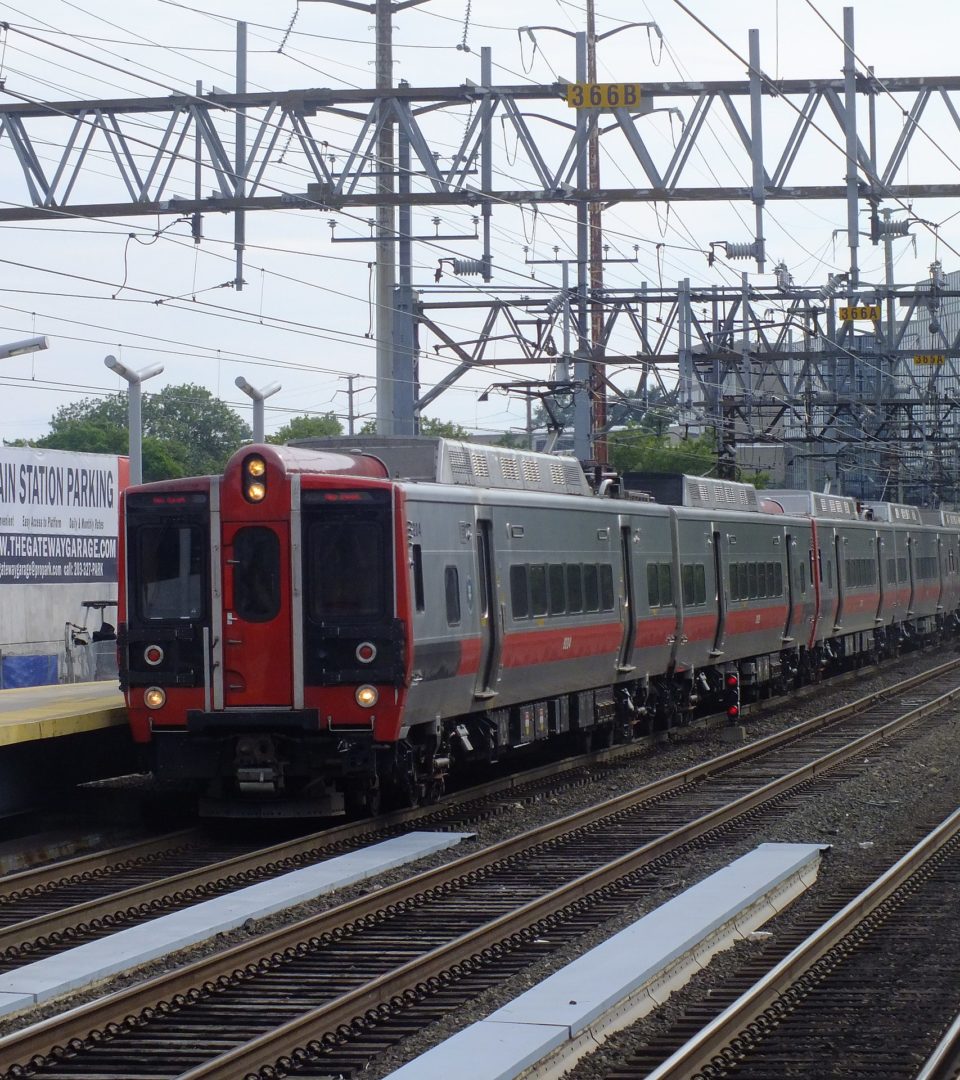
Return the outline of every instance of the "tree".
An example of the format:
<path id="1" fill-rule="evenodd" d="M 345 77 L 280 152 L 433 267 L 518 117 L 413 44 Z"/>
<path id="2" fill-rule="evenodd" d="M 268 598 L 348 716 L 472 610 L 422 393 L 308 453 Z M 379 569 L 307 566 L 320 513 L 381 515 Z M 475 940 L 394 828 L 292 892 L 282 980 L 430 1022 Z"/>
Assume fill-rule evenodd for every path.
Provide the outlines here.
<path id="1" fill-rule="evenodd" d="M 143 445 L 143 476 L 148 481 L 188 475 L 203 475 L 220 472 L 230 454 L 250 438 L 250 430 L 237 413 L 202 387 L 191 384 L 167 386 L 156 394 L 144 395 L 142 406 Z M 76 451 L 124 454 L 128 451 L 127 412 L 127 394 L 123 393 L 105 398 L 87 398 L 59 408 L 51 419 L 49 435 L 33 442 L 35 446 Z"/>
<path id="2" fill-rule="evenodd" d="M 471 436 L 470 432 L 458 424 L 447 421 L 442 421 L 428 417 L 420 417 L 420 432 L 421 436 L 441 437 L 464 440 L 469 440 Z"/>
<path id="3" fill-rule="evenodd" d="M 267 438 L 267 442 L 277 444 L 286 444 L 293 440 L 317 437 L 339 436 L 343 434 L 343 426 L 332 411 L 322 415 L 314 416 L 303 414 L 292 418 L 272 435 Z"/>
<path id="4" fill-rule="evenodd" d="M 685 439 L 675 445 L 669 444 L 667 436 L 648 431 L 641 424 L 629 423 L 623 430 L 612 433 L 608 438 L 608 450 L 611 463 L 620 471 L 643 471 L 661 473 L 685 473 L 691 475 L 706 475 L 716 472 L 716 442 L 712 432 L 707 432 L 694 439 Z"/>

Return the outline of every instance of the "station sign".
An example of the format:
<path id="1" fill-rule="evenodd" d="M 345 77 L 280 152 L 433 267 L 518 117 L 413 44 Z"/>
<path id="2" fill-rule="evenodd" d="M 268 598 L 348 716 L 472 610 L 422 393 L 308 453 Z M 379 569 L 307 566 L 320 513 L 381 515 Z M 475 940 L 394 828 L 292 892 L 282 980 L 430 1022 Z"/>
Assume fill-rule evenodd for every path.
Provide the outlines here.
<path id="1" fill-rule="evenodd" d="M 128 458 L 108 455 L 0 446 L 0 585 L 87 583 L 112 583 L 117 581 L 118 509 L 120 492 L 128 477 Z"/>
<path id="2" fill-rule="evenodd" d="M 641 103 L 641 83 L 568 83 L 566 89 L 566 102 L 569 107 L 577 109 L 590 108 L 609 110 L 620 108 L 636 108 Z"/>
<path id="3" fill-rule="evenodd" d="M 913 359 L 914 365 L 919 366 L 942 366 L 945 362 L 945 355 L 941 353 L 924 353 L 922 354 L 914 354 Z"/>
<path id="4" fill-rule="evenodd" d="M 838 310 L 838 316 L 841 321 L 879 321 L 882 317 L 882 304 L 867 304 L 865 305 L 858 305 L 840 306 Z"/>

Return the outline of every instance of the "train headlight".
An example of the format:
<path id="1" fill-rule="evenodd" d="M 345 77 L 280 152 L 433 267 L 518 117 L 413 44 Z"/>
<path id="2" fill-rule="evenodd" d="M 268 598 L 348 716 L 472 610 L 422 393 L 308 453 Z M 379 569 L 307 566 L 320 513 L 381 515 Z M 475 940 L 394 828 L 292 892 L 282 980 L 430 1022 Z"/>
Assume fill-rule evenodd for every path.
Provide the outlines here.
<path id="1" fill-rule="evenodd" d="M 267 488 L 267 466 L 264 458 L 254 453 L 245 459 L 243 465 L 243 488 L 244 496 L 250 503 L 257 503 L 265 499 Z"/>
<path id="2" fill-rule="evenodd" d="M 366 684 L 356 688 L 355 697 L 357 704 L 364 708 L 371 708 L 376 705 L 379 697 L 377 689 L 373 685 Z"/>
<path id="3" fill-rule="evenodd" d="M 148 645 L 144 651 L 144 659 L 147 664 L 151 666 L 158 666 L 164 660 L 164 650 L 158 645 Z"/>
<path id="4" fill-rule="evenodd" d="M 148 687 L 144 693 L 144 704 L 147 708 L 154 709 L 159 709 L 163 707 L 166 701 L 166 693 L 161 687 Z"/>

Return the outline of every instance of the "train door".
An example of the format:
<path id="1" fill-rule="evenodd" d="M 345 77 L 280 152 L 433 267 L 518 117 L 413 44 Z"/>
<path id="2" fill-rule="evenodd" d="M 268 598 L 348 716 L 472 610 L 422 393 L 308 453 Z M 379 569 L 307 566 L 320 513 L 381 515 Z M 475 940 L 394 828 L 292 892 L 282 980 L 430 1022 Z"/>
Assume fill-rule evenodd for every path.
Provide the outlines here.
<path id="1" fill-rule="evenodd" d="M 264 706 L 292 707 L 292 628 L 290 610 L 289 529 L 287 522 L 271 522 L 254 525 L 223 523 L 224 580 L 223 585 L 223 691 L 225 708 Z"/>
<path id="2" fill-rule="evenodd" d="M 915 574 L 914 565 L 914 539 L 912 535 L 908 535 L 906 539 L 906 559 L 908 575 L 909 595 L 907 606 L 907 616 L 913 616 L 915 612 L 917 599 Z"/>
<path id="3" fill-rule="evenodd" d="M 502 637 L 499 606 L 496 589 L 496 574 L 493 556 L 492 523 L 489 519 L 477 519 L 478 598 L 481 634 L 481 648 L 478 679 L 474 693 L 476 698 L 490 698 L 496 696 L 502 646 Z"/>
<path id="4" fill-rule="evenodd" d="M 621 600 L 621 620 L 623 627 L 623 634 L 618 665 L 618 671 L 627 672 L 634 670 L 634 666 L 631 662 L 633 655 L 636 636 L 636 626 L 634 580 L 632 557 L 632 531 L 630 525 L 621 525 L 620 530 L 623 585 L 623 596 Z"/>
<path id="5" fill-rule="evenodd" d="M 875 555 L 877 571 L 878 591 L 878 602 L 875 614 L 875 624 L 880 625 L 886 621 L 885 616 L 888 590 L 884 572 L 885 568 L 883 555 L 885 544 L 883 537 L 878 533 L 875 540 Z"/>
<path id="6" fill-rule="evenodd" d="M 789 532 L 784 535 L 785 555 L 785 583 L 786 617 L 782 637 L 783 644 L 791 644 L 794 640 L 794 625 L 797 620 L 794 606 L 798 599 L 799 586 L 795 579 L 796 561 L 794 549 L 795 539 Z"/>
<path id="7" fill-rule="evenodd" d="M 728 577 L 724 575 L 724 564 L 722 546 L 722 534 L 718 529 L 712 533 L 714 561 L 714 571 L 716 586 L 717 626 L 712 649 L 710 655 L 717 658 L 723 654 L 727 616 L 727 603 L 725 585 L 729 584 Z"/>
<path id="8" fill-rule="evenodd" d="M 834 618 L 834 630 L 842 630 L 844 613 L 846 602 L 846 593 L 848 586 L 845 569 L 846 564 L 843 558 L 844 544 L 847 538 L 841 536 L 838 529 L 834 538 L 834 547 L 836 566 L 836 610 Z"/>

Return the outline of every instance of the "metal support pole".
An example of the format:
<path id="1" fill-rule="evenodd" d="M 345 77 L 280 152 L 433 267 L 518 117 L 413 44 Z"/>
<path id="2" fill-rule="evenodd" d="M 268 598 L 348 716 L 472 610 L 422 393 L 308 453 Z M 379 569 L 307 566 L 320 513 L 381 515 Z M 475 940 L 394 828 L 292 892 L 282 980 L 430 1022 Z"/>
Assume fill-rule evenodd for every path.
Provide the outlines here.
<path id="1" fill-rule="evenodd" d="M 395 214 L 392 206 L 377 206 L 376 292 L 377 434 L 390 436 L 395 433 L 394 389 L 393 377 L 394 327 L 393 309 L 396 280 L 395 255 Z M 376 86 L 378 90 L 393 89 L 392 35 L 392 19 L 393 5 L 390 0 L 376 0 Z M 388 105 L 381 97 L 376 159 L 374 166 L 377 177 L 377 192 L 393 194 L 394 189 L 394 148 L 393 119 L 387 115 Z"/>
<path id="2" fill-rule="evenodd" d="M 246 110 L 241 106 L 236 109 L 235 132 L 235 160 L 236 196 L 238 203 L 246 197 Z M 236 68 L 236 94 L 245 94 L 247 87 L 247 23 L 237 22 Z M 245 244 L 245 212 L 241 207 L 234 211 L 236 267 L 235 287 L 238 292 L 243 290 L 243 256 Z"/>
<path id="3" fill-rule="evenodd" d="M 492 123 L 489 118 L 484 125 L 481 140 L 481 189 L 486 197 L 492 192 L 493 180 L 493 130 Z M 487 197 L 481 207 L 481 213 L 483 244 L 483 280 L 489 283 L 492 279 L 491 227 L 492 221 L 492 205 Z M 484 45 L 481 49 L 481 84 L 488 94 L 492 85 L 492 49 Z"/>
<path id="4" fill-rule="evenodd" d="M 577 331 L 578 343 L 574 368 L 574 378 L 577 385 L 574 392 L 574 446 L 576 456 L 582 460 L 590 459 L 592 455 L 591 404 L 590 397 L 591 373 L 587 334 L 587 303 L 589 248 L 588 203 L 580 198 L 576 207 L 577 262 L 578 276 Z M 587 144 L 587 118 L 585 110 L 579 109 L 576 118 L 576 167 L 577 187 L 581 192 L 586 189 L 588 177 Z M 578 82 L 586 82 L 586 33 L 576 33 L 576 77 Z"/>
<path id="5" fill-rule="evenodd" d="M 235 379 L 235 385 L 252 399 L 253 405 L 253 420 L 252 431 L 254 443 L 264 443 L 264 400 L 281 390 L 281 384 L 275 381 L 260 389 L 253 387 L 244 377 L 240 376 Z"/>
<path id="6" fill-rule="evenodd" d="M 604 308 L 602 297 L 603 283 L 603 242 L 601 205 L 591 201 L 588 212 L 589 236 L 589 276 L 591 295 L 591 363 L 590 376 L 591 398 L 591 431 L 593 438 L 593 454 L 599 462 L 607 462 L 607 442 L 605 433 L 607 421 L 607 390 L 604 375 L 604 348 L 603 344 Z M 597 115 L 591 111 L 588 144 L 588 184 L 591 191 L 600 190 L 599 139 Z M 594 0 L 586 0 L 587 83 L 597 82 L 596 46 L 597 41 Z"/>
<path id="7" fill-rule="evenodd" d="M 196 123 L 194 177 L 195 199 L 199 205 L 203 196 L 202 185 L 203 177 L 202 154 L 203 146 L 200 125 Z M 202 227 L 202 214 L 198 211 L 192 215 L 191 222 L 192 237 L 195 244 L 199 244 L 203 238 Z M 202 97 L 203 91 L 203 83 L 199 79 L 196 83 L 196 98 Z"/>
<path id="8" fill-rule="evenodd" d="M 854 47 L 854 13 L 852 7 L 845 7 L 843 11 L 844 23 L 844 73 L 845 131 L 847 205 L 847 228 L 850 257 L 850 289 L 855 290 L 859 285 L 858 251 L 859 243 L 859 194 L 857 156 L 856 62 Z"/>
<path id="9" fill-rule="evenodd" d="M 412 208 L 408 202 L 401 205 L 399 211 L 399 237 L 398 242 L 399 286 L 395 291 L 394 332 L 395 344 L 392 380 L 394 404 L 394 420 L 393 435 L 410 436 L 416 434 L 415 402 L 418 397 L 415 376 L 415 352 L 412 277 Z M 398 143 L 398 188 L 401 195 L 409 195 L 411 155 L 408 134 L 401 128 Z"/>
<path id="10" fill-rule="evenodd" d="M 763 214 L 765 197 L 765 178 L 763 161 L 762 114 L 762 94 L 760 66 L 759 30 L 751 29 L 749 33 L 749 65 L 751 129 L 752 185 L 752 197 L 755 207 L 755 238 L 757 250 L 756 260 L 758 273 L 765 273 L 765 256 Z"/>
<path id="11" fill-rule="evenodd" d="M 154 364 L 135 372 L 111 355 L 104 358 L 104 365 L 128 382 L 128 447 L 130 474 L 130 483 L 134 485 L 142 483 L 142 455 L 141 384 L 148 379 L 161 373 L 164 369 L 162 364 Z"/>

